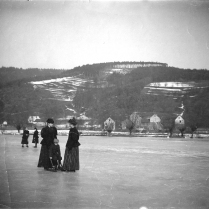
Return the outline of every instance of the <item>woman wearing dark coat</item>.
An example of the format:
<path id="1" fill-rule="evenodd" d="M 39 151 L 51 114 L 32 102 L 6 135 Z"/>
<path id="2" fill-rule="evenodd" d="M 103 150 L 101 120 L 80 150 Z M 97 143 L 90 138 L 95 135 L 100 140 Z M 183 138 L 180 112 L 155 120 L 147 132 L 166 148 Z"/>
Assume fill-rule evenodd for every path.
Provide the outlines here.
<path id="1" fill-rule="evenodd" d="M 35 144 L 34 148 L 37 148 L 37 143 L 39 143 L 39 138 L 37 128 L 33 128 L 35 129 L 33 136 L 33 138 L 32 143 L 36 143 Z"/>
<path id="2" fill-rule="evenodd" d="M 49 147 L 54 143 L 54 139 L 57 138 L 57 130 L 55 126 L 54 128 L 54 120 L 50 118 L 46 121 L 47 123 L 47 124 L 41 131 L 41 136 L 43 139 L 40 144 L 42 145 L 41 148 L 38 165 L 38 167 L 44 167 L 45 170 L 47 170 L 52 167 L 49 157 Z"/>
<path id="3" fill-rule="evenodd" d="M 29 132 L 27 128 L 28 127 L 26 127 L 23 133 L 23 134 L 21 143 L 23 148 L 25 143 L 27 148 L 28 146 L 28 142 Z"/>
<path id="4" fill-rule="evenodd" d="M 71 119 L 67 122 L 70 124 L 70 129 L 67 142 L 66 144 L 66 148 L 64 157 L 63 168 L 66 172 L 67 171 L 75 172 L 75 170 L 79 170 L 79 148 L 80 144 L 78 140 L 79 140 L 79 134 L 77 129 L 76 126 L 77 123 L 75 119 Z"/>

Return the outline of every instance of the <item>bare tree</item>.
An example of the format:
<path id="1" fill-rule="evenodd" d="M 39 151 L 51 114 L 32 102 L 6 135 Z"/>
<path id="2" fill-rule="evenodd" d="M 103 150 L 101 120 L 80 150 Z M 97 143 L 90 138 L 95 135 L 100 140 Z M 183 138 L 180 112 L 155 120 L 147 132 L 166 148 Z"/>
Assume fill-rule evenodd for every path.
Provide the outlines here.
<path id="1" fill-rule="evenodd" d="M 135 125 L 130 119 L 126 119 L 125 121 L 126 125 L 126 129 L 130 130 L 129 131 L 130 137 L 131 135 L 131 134 L 134 129 Z"/>

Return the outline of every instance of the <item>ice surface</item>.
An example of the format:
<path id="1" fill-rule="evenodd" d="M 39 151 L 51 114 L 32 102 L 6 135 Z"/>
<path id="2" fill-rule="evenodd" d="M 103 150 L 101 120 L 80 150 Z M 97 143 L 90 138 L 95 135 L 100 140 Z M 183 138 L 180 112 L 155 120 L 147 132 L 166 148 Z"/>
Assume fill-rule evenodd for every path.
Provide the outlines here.
<path id="1" fill-rule="evenodd" d="M 196 208 L 209 209 L 209 139 L 199 140 L 201 139 L 172 139 L 144 137 L 132 137 L 80 136 L 80 170 L 74 173 L 44 171 L 44 169 L 37 166 L 40 150 L 40 143 L 37 148 L 33 148 L 32 137 L 29 138 L 29 148 L 21 148 L 21 136 L 4 135 L 0 135 L 0 183 L 1 187 L 0 194 L 0 208 L 134 208 L 138 209 L 143 206 L 149 209 L 175 208 L 198 209 Z M 59 136 L 62 155 L 63 157 L 67 136 Z"/>

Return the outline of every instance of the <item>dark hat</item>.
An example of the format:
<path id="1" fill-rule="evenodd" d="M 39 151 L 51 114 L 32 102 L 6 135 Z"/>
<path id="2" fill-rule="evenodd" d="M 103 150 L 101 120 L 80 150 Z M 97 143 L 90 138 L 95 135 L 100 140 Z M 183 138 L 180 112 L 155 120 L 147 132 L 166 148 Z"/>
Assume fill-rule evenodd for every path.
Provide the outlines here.
<path id="1" fill-rule="evenodd" d="M 77 123 L 75 119 L 75 118 L 71 119 L 67 122 L 73 125 L 76 125 Z"/>
<path id="2" fill-rule="evenodd" d="M 49 118 L 49 120 L 48 118 L 46 122 L 48 123 L 52 123 L 53 125 L 54 121 L 52 118 Z"/>

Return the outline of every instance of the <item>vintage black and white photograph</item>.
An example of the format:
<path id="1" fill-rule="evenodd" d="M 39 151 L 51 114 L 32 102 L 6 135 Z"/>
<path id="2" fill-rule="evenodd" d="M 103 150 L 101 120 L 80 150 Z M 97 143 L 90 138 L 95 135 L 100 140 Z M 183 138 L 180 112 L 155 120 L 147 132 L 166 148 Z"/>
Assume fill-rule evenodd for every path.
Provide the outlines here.
<path id="1" fill-rule="evenodd" d="M 13 0 L 7 1 L 1 0 L 0 5 L 0 186 L 0 208 L 21 209 L 26 208 L 43 209 L 47 208 L 94 209 L 209 209 L 209 1 L 205 0 L 129 0 L 44 0 Z"/>

